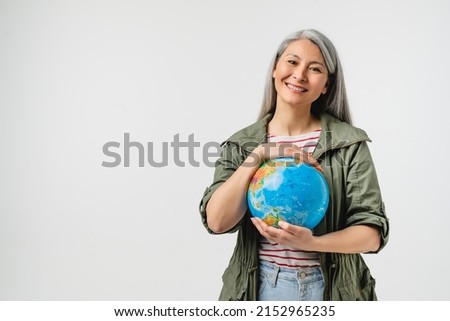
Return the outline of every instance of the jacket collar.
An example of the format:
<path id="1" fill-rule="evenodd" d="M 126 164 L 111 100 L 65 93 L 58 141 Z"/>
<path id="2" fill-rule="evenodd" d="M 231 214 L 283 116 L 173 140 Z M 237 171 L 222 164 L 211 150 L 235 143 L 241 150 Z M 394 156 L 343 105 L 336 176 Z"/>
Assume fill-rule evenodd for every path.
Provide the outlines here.
<path id="1" fill-rule="evenodd" d="M 322 128 L 317 147 L 312 155 L 317 158 L 324 153 L 329 150 L 342 148 L 363 141 L 371 141 L 366 132 L 347 123 L 341 121 L 334 116 L 328 113 L 322 113 L 320 116 Z M 262 143 L 267 142 L 267 128 L 268 124 L 272 118 L 274 114 L 269 114 L 256 122 L 232 135 L 225 143 L 231 142 L 238 145 L 249 152 L 250 152 L 257 146 Z"/>

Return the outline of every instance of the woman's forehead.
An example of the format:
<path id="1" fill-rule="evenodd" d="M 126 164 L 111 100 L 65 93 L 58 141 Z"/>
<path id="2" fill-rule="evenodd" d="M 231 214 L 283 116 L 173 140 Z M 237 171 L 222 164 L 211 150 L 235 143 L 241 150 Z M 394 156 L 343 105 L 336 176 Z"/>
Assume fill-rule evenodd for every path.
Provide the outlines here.
<path id="1" fill-rule="evenodd" d="M 322 54 L 318 46 L 309 40 L 307 39 L 300 39 L 291 42 L 286 48 L 282 54 L 282 56 L 287 56 L 289 55 L 301 59 L 315 60 L 323 63 L 324 61 Z"/>

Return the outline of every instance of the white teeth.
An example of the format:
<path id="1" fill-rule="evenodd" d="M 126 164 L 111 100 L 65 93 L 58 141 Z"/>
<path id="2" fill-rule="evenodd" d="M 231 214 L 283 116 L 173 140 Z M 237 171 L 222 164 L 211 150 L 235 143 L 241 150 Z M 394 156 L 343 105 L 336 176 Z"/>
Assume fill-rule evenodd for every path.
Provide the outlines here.
<path id="1" fill-rule="evenodd" d="M 305 88 L 299 87 L 293 85 L 288 83 L 287 86 L 288 88 L 297 92 L 306 92 L 307 90 Z"/>

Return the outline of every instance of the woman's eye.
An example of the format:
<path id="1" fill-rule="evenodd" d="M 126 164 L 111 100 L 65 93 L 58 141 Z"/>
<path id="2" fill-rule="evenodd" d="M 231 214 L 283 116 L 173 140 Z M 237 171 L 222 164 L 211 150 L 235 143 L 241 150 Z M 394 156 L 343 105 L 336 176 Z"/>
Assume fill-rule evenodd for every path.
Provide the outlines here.
<path id="1" fill-rule="evenodd" d="M 294 60 L 288 60 L 288 63 L 292 65 L 296 65 L 298 63 Z"/>
<path id="2" fill-rule="evenodd" d="M 322 72 L 320 68 L 316 67 L 310 67 L 310 70 L 316 72 Z"/>

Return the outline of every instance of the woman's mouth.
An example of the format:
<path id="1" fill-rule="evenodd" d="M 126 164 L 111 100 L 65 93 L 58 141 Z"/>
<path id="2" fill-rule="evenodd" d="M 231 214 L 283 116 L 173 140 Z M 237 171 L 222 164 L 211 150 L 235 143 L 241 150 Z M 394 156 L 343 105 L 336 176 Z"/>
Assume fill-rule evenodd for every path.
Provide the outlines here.
<path id="1" fill-rule="evenodd" d="M 295 92 L 301 93 L 302 92 L 306 92 L 307 90 L 306 88 L 298 86 L 293 85 L 289 83 L 286 83 L 286 86 L 291 90 Z"/>

